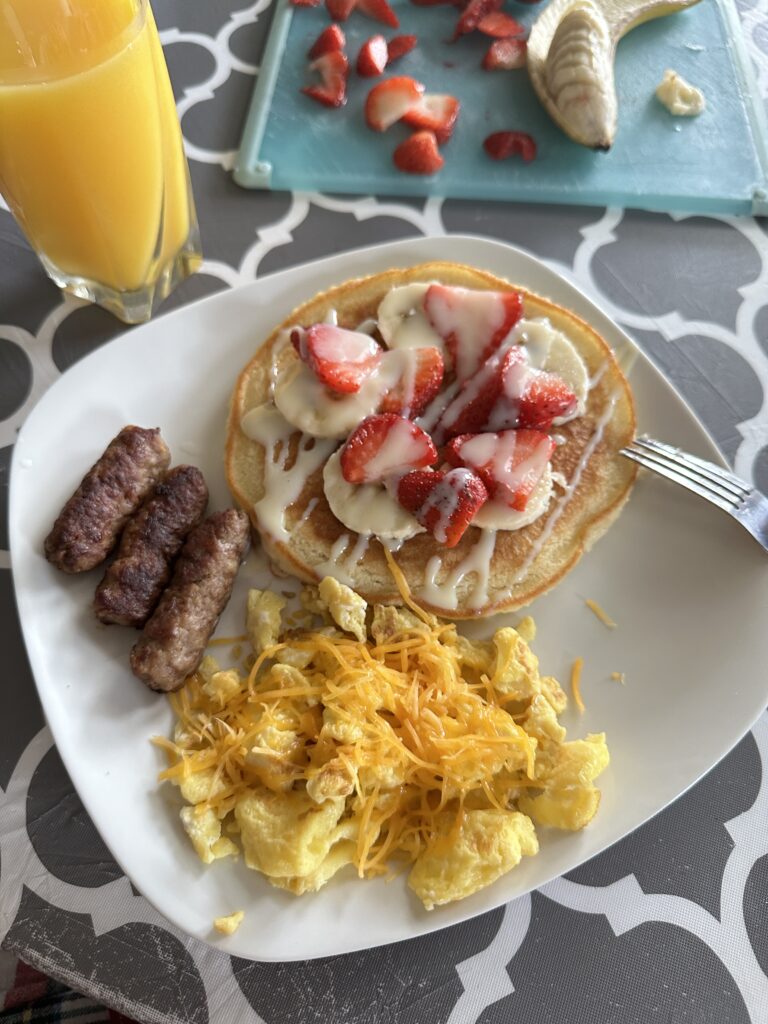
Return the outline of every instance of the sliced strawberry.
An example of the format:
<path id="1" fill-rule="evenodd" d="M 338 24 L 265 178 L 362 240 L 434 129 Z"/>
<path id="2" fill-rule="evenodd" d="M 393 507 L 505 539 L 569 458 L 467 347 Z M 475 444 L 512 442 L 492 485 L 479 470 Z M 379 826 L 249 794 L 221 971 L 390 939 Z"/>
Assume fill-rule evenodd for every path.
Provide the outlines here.
<path id="1" fill-rule="evenodd" d="M 455 28 L 453 37 L 454 41 L 461 36 L 477 29 L 481 21 L 488 15 L 499 10 L 502 5 L 503 0 L 469 0 L 460 17 Z"/>
<path id="2" fill-rule="evenodd" d="M 447 142 L 453 131 L 459 113 L 460 103 L 455 97 L 445 94 L 425 94 L 417 104 L 407 111 L 402 120 L 412 128 L 427 130 L 433 132 L 439 144 Z"/>
<path id="3" fill-rule="evenodd" d="M 505 351 L 493 355 L 482 364 L 473 376 L 466 380 L 461 390 L 443 412 L 435 432 L 437 443 L 442 444 L 445 439 L 459 435 L 481 433 L 487 430 L 505 429 L 517 425 L 505 421 L 497 423 L 495 418 L 502 398 L 505 382 L 511 384 L 528 372 L 528 358 L 522 346 L 512 346 Z M 507 415 L 506 403 L 503 414 Z"/>
<path id="4" fill-rule="evenodd" d="M 302 359 L 307 363 L 321 382 L 333 390 L 345 394 L 358 392 L 365 380 L 377 369 L 382 357 L 382 350 L 371 337 L 363 333 L 346 330 L 330 324 L 317 324 L 305 330 L 295 329 L 291 332 L 291 341 Z"/>
<path id="5" fill-rule="evenodd" d="M 524 67 L 527 62 L 527 44 L 525 40 L 517 38 L 503 38 L 496 40 L 491 44 L 482 61 L 482 67 L 486 70 L 511 70 Z"/>
<path id="6" fill-rule="evenodd" d="M 338 25 L 334 23 L 326 27 L 320 34 L 313 44 L 308 53 L 309 58 L 314 59 L 332 51 L 343 51 L 345 47 L 346 43 L 344 32 Z"/>
<path id="7" fill-rule="evenodd" d="M 459 541 L 477 512 L 488 499 L 487 489 L 479 477 L 466 468 L 456 468 L 447 472 L 422 470 L 416 470 L 405 475 L 399 482 L 397 490 L 398 501 L 407 510 L 446 547 L 454 547 Z"/>
<path id="8" fill-rule="evenodd" d="M 359 52 L 356 67 L 358 75 L 365 77 L 371 77 L 380 75 L 388 63 L 388 51 L 386 39 L 381 35 L 375 35 L 366 40 Z"/>
<path id="9" fill-rule="evenodd" d="M 391 63 L 399 59 L 411 51 L 416 47 L 418 40 L 416 35 L 411 34 L 394 36 L 387 44 L 388 56 L 388 63 Z"/>
<path id="10" fill-rule="evenodd" d="M 522 299 L 518 292 L 477 291 L 436 284 L 430 286 L 424 297 L 424 310 L 432 326 L 443 339 L 451 356 L 458 379 L 464 381 L 471 377 L 482 363 L 496 350 L 522 314 Z"/>
<path id="11" fill-rule="evenodd" d="M 397 413 L 413 420 L 422 413 L 438 393 L 444 376 L 444 365 L 442 355 L 438 348 L 429 347 L 399 350 L 408 360 L 407 368 L 400 379 L 385 395 L 378 411 L 384 413 Z"/>
<path id="12" fill-rule="evenodd" d="M 409 76 L 398 76 L 384 81 L 374 86 L 369 93 L 365 105 L 365 117 L 367 123 L 372 130 L 383 132 L 400 119 L 414 106 L 418 103 L 424 91 L 424 86 Z"/>
<path id="13" fill-rule="evenodd" d="M 555 448 L 555 443 L 547 434 L 537 430 L 519 429 L 499 433 L 467 434 L 454 438 L 445 449 L 445 459 L 454 466 L 464 466 L 474 471 L 483 481 L 491 497 L 519 511 L 524 511 L 531 494 L 540 480 Z"/>
<path id="14" fill-rule="evenodd" d="M 290 0 L 292 5 L 298 7 L 314 7 L 319 6 L 321 0 Z"/>
<path id="15" fill-rule="evenodd" d="M 395 29 L 399 28 L 399 19 L 391 7 L 387 0 L 356 0 L 356 8 L 371 18 Z"/>
<path id="16" fill-rule="evenodd" d="M 550 429 L 554 419 L 561 417 L 571 417 L 578 407 L 578 399 L 562 378 L 555 374 L 539 370 L 531 370 L 527 378 L 524 391 L 521 397 L 517 419 L 517 425 L 522 428 L 532 428 L 546 431 Z"/>
<path id="17" fill-rule="evenodd" d="M 342 474 L 348 482 L 358 484 L 376 482 L 403 472 L 432 465 L 437 461 L 437 451 L 429 435 L 411 421 L 394 413 L 385 413 L 367 417 L 350 436 L 341 451 L 340 460 Z"/>
<path id="18" fill-rule="evenodd" d="M 329 16 L 335 21 L 346 21 L 356 6 L 356 0 L 326 0 L 326 6 Z"/>
<path id="19" fill-rule="evenodd" d="M 535 140 L 526 133 L 515 131 L 504 131 L 491 134 L 484 141 L 483 145 L 487 153 L 492 159 L 499 160 L 506 159 L 514 155 L 520 155 L 524 161 L 529 162 L 535 159 L 537 151 Z"/>
<path id="20" fill-rule="evenodd" d="M 478 22 L 477 28 L 482 34 L 497 38 L 504 38 L 525 35 L 526 28 L 510 15 L 502 11 L 492 11 Z"/>
<path id="21" fill-rule="evenodd" d="M 322 55 L 310 64 L 310 70 L 320 72 L 322 83 L 302 88 L 302 92 L 319 103 L 332 107 L 340 107 L 346 103 L 346 85 L 348 73 L 348 62 L 344 52 L 333 50 Z"/>
<path id="22" fill-rule="evenodd" d="M 426 130 L 416 132 L 397 146 L 393 154 L 393 160 L 397 168 L 406 173 L 426 175 L 431 175 L 441 170 L 445 162 L 438 149 L 436 137 L 433 132 Z"/>

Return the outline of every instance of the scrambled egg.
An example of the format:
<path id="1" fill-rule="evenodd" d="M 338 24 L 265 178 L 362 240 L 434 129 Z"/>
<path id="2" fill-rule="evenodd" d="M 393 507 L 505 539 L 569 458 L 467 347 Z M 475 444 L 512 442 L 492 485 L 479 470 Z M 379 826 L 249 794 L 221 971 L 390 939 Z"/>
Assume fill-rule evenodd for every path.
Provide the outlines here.
<path id="1" fill-rule="evenodd" d="M 301 615 L 322 618 L 317 629 L 283 628 L 284 600 L 266 591 L 249 591 L 246 624 L 253 652 L 247 677 L 207 657 L 182 690 L 169 696 L 177 718 L 173 741 L 157 740 L 169 753 L 169 768 L 160 775 L 177 785 L 185 802 L 180 820 L 203 863 L 242 853 L 247 866 L 262 873 L 273 885 L 298 895 L 320 889 L 339 871 L 351 865 L 362 878 L 410 865 L 408 884 L 427 909 L 467 896 L 492 883 L 538 849 L 537 827 L 580 830 L 595 816 L 601 795 L 593 783 L 610 761 L 603 734 L 569 741 L 558 718 L 568 701 L 556 679 L 540 675 L 538 661 L 529 644 L 536 634 L 532 619 L 497 630 L 489 641 L 472 641 L 416 606 L 404 590 L 405 608 L 368 605 L 349 588 L 328 577 L 316 588 L 303 588 Z M 241 919 L 237 914 L 217 920 L 217 929 L 230 935 Z"/>
<path id="2" fill-rule="evenodd" d="M 213 925 L 216 931 L 225 935 L 233 935 L 243 921 L 245 915 L 244 911 L 238 911 L 228 915 L 214 919 Z"/>

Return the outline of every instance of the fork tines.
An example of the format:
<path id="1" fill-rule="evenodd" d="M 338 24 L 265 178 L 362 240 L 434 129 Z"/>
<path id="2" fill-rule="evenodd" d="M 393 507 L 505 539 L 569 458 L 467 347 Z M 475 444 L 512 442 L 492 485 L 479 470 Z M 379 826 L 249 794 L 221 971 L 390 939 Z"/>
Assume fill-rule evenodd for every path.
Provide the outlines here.
<path id="1" fill-rule="evenodd" d="M 695 493 L 707 499 L 725 511 L 734 511 L 751 494 L 751 489 L 735 475 L 715 465 L 667 444 L 648 438 L 639 438 L 622 450 L 622 454 L 644 467 L 680 484 Z"/>

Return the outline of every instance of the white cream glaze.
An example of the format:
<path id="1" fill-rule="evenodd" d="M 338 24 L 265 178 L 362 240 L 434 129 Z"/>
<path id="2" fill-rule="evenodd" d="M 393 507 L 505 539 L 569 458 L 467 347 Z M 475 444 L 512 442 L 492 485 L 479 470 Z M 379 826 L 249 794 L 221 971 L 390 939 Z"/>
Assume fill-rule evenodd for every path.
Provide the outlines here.
<path id="1" fill-rule="evenodd" d="M 354 588 L 355 581 L 348 571 L 342 559 L 350 544 L 350 536 L 342 533 L 333 544 L 328 559 L 312 566 L 313 571 L 322 579 L 326 576 L 332 576 L 341 583 Z"/>
<path id="2" fill-rule="evenodd" d="M 578 403 L 577 409 L 572 416 L 557 418 L 553 421 L 557 425 L 584 414 L 589 388 L 589 375 L 587 367 L 573 344 L 564 333 L 554 328 L 548 318 L 521 319 L 505 340 L 505 346 L 510 342 L 525 346 L 531 366 L 560 376 L 577 397 Z"/>
<path id="3" fill-rule="evenodd" d="M 524 577 L 548 540 L 578 485 L 585 468 L 602 438 L 606 427 L 612 416 L 618 395 L 614 393 L 596 424 L 595 430 L 589 440 L 582 453 L 570 479 L 567 483 L 562 494 L 558 499 L 541 533 L 536 539 L 523 563 L 513 578 L 514 584 Z"/>
<path id="4" fill-rule="evenodd" d="M 548 464 L 529 498 L 523 511 L 518 511 L 501 501 L 490 500 L 480 508 L 473 519 L 472 524 L 484 530 L 517 530 L 533 522 L 546 512 L 553 493 L 553 476 L 551 468 Z"/>
<path id="5" fill-rule="evenodd" d="M 337 395 L 319 381 L 310 368 L 299 360 L 279 375 L 274 390 L 274 402 L 287 421 L 303 432 L 315 437 L 343 440 L 367 417 L 376 412 L 385 394 L 401 381 L 405 381 L 406 405 L 409 388 L 412 396 L 415 371 L 415 358 L 413 352 L 408 350 L 384 351 L 379 367 L 363 383 L 358 393 Z"/>
<path id="6" fill-rule="evenodd" d="M 290 439 L 297 431 L 272 404 L 265 404 L 248 411 L 241 420 L 241 428 L 244 434 L 264 447 L 266 454 L 264 472 L 264 495 L 253 507 L 260 526 L 276 540 L 289 541 L 290 534 L 285 525 L 285 515 L 287 510 L 299 497 L 309 477 L 324 464 L 334 449 L 336 443 L 303 436 L 300 438 L 296 459 L 291 469 L 286 469 Z M 278 444 L 282 444 L 275 460 L 274 453 Z"/>
<path id="7" fill-rule="evenodd" d="M 383 484 L 378 483 L 357 485 L 347 482 L 343 477 L 340 466 L 340 452 L 336 451 L 328 460 L 323 470 L 324 490 L 331 511 L 347 529 L 359 534 L 402 541 L 426 530 L 405 510 Z"/>
<path id="8" fill-rule="evenodd" d="M 495 530 L 482 530 L 478 540 L 467 555 L 446 577 L 442 582 L 437 583 L 437 578 L 442 568 L 442 556 L 434 555 L 427 564 L 425 571 L 424 582 L 417 596 L 431 605 L 449 611 L 457 610 L 458 605 L 458 588 L 464 578 L 471 574 L 476 575 L 475 583 L 467 598 L 467 606 L 472 609 L 481 609 L 488 602 L 488 586 L 491 564 L 495 548 L 496 534 Z"/>
<path id="9" fill-rule="evenodd" d="M 431 325 L 424 311 L 423 300 L 431 282 L 399 286 L 390 290 L 379 305 L 377 313 L 379 332 L 389 349 L 435 346 L 444 354 L 444 341 Z"/>

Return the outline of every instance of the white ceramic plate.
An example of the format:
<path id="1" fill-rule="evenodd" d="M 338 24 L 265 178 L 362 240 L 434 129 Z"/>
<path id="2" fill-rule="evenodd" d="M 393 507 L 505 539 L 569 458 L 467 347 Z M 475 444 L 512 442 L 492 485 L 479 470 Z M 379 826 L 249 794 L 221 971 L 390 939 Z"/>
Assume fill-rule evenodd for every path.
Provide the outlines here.
<path id="1" fill-rule="evenodd" d="M 427 913 L 408 891 L 404 880 L 360 882 L 348 868 L 317 895 L 298 898 L 282 893 L 239 863 L 224 861 L 207 868 L 198 861 L 180 828 L 178 790 L 154 784 L 163 760 L 148 737 L 169 732 L 172 718 L 166 702 L 135 681 L 126 664 L 134 632 L 96 624 L 89 607 L 98 572 L 72 578 L 55 571 L 42 556 L 42 542 L 58 509 L 111 437 L 127 422 L 160 427 L 177 461 L 195 461 L 208 477 L 214 508 L 229 504 L 221 460 L 228 397 L 237 373 L 273 325 L 314 292 L 349 277 L 437 258 L 461 261 L 492 271 L 571 308 L 594 325 L 625 358 L 632 347 L 625 335 L 582 294 L 538 261 L 502 243 L 455 236 L 399 242 L 346 254 L 292 269 L 212 297 L 124 335 L 77 364 L 48 391 L 26 422 L 14 451 L 10 508 L 12 561 L 22 626 L 39 692 L 60 753 L 85 806 L 115 857 L 135 884 L 166 917 L 189 933 L 243 957 L 264 960 L 293 960 L 337 954 L 417 936 L 485 912 L 566 872 L 627 834 L 689 787 L 740 739 L 766 702 L 768 560 L 729 518 L 668 483 L 644 477 L 615 527 L 555 590 L 532 607 L 540 632 L 535 646 L 545 671 L 566 681 L 574 657 L 585 657 L 583 688 L 587 711 L 564 716 L 571 736 L 606 730 L 613 764 L 600 781 L 604 797 L 597 818 L 580 834 L 541 832 L 541 852 L 486 890 L 462 902 Z M 641 429 L 710 458 L 717 454 L 696 419 L 655 369 L 641 356 L 631 371 Z M 239 575 L 238 588 L 219 632 L 239 631 L 243 593 L 258 573 L 255 555 Z M 247 917 L 238 932 L 228 939 L 211 937 L 212 918 L 243 908 Z M 585 608 L 584 597 L 596 599 L 620 626 L 610 632 Z M 614 670 L 626 673 L 625 687 L 609 678 Z"/>

